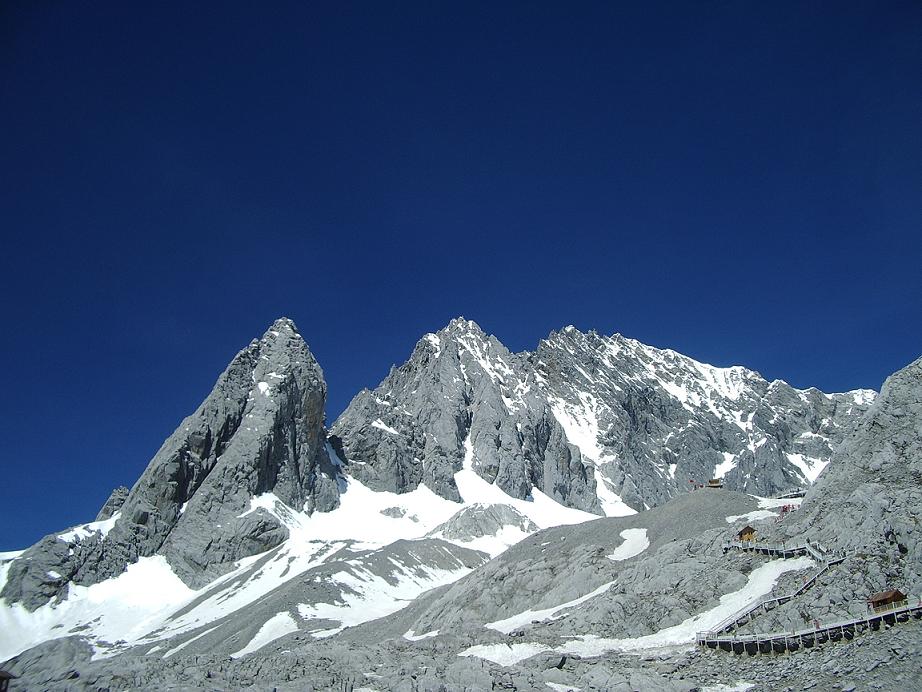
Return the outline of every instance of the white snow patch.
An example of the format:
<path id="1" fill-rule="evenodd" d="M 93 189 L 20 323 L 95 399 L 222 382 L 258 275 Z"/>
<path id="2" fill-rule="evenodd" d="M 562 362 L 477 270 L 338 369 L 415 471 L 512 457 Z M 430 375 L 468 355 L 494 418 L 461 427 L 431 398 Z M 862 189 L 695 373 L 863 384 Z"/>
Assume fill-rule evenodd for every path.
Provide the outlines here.
<path id="1" fill-rule="evenodd" d="M 409 641 L 419 641 L 424 639 L 433 637 L 438 636 L 439 632 L 438 629 L 425 633 L 418 635 L 414 634 L 416 633 L 412 629 L 403 634 L 403 638 Z"/>
<path id="2" fill-rule="evenodd" d="M 723 462 L 719 463 L 715 468 L 713 477 L 716 479 L 721 479 L 734 468 L 737 466 L 736 457 L 734 454 L 727 452 L 723 452 L 722 454 L 724 458 Z"/>
<path id="3" fill-rule="evenodd" d="M 432 345 L 435 350 L 434 357 L 437 358 L 441 355 L 441 340 L 437 335 L 432 333 L 424 334 L 424 338 Z"/>
<path id="4" fill-rule="evenodd" d="M 507 634 L 517 629 L 528 626 L 536 621 L 544 621 L 558 619 L 557 615 L 560 611 L 577 606 L 607 591 L 615 582 L 613 581 L 602 585 L 590 593 L 578 598 L 553 607 L 539 610 L 527 610 L 508 618 L 485 624 L 485 627 Z"/>
<path id="5" fill-rule="evenodd" d="M 722 684 L 718 684 L 705 686 L 701 688 L 701 692 L 746 692 L 755 687 L 755 683 L 749 683 L 744 681 L 740 681 L 732 685 Z"/>
<path id="6" fill-rule="evenodd" d="M 803 475 L 811 484 L 815 482 L 818 477 L 828 464 L 828 460 L 825 460 L 800 454 L 792 453 L 785 453 L 788 460 L 800 470 Z"/>
<path id="7" fill-rule="evenodd" d="M 50 578 L 55 579 L 61 579 L 62 575 L 56 571 L 54 570 L 48 570 L 46 573 Z"/>
<path id="8" fill-rule="evenodd" d="M 617 561 L 623 561 L 639 555 L 649 547 L 650 542 L 647 536 L 647 529 L 643 528 L 637 529 L 628 529 L 621 531 L 620 536 L 624 541 L 615 549 L 613 553 L 607 556 L 610 560 Z"/>
<path id="9" fill-rule="evenodd" d="M 0 561 L 12 560 L 17 558 L 23 554 L 26 550 L 20 550 L 16 551 L 12 551 L 0 552 Z"/>
<path id="10" fill-rule="evenodd" d="M 99 521 L 91 522 L 77 526 L 66 532 L 58 535 L 58 539 L 70 543 L 89 537 L 94 534 L 100 534 L 103 538 L 112 530 L 121 515 L 120 511 L 108 519 Z"/>
<path id="11" fill-rule="evenodd" d="M 725 519 L 727 523 L 733 523 L 740 520 L 753 521 L 777 517 L 778 513 L 767 510 L 755 510 L 745 514 L 729 516 Z"/>
<path id="12" fill-rule="evenodd" d="M 564 684 L 549 682 L 545 682 L 546 686 L 557 692 L 580 692 L 581 688 Z"/>
<path id="13" fill-rule="evenodd" d="M 393 435 L 399 435 L 400 433 L 395 429 L 387 425 L 379 418 L 374 420 L 371 425 L 374 427 Z"/>
<path id="14" fill-rule="evenodd" d="M 476 657 L 488 660 L 502 666 L 510 666 L 543 652 L 550 650 L 547 646 L 535 643 L 518 643 L 512 645 L 502 644 L 475 645 L 458 653 L 458 656 Z"/>
<path id="15" fill-rule="evenodd" d="M 231 658 L 239 658 L 255 651 L 275 640 L 299 629 L 297 624 L 290 612 L 284 611 L 275 615 L 263 624 L 251 641 L 243 648 L 234 653 L 230 654 Z"/>
<path id="16" fill-rule="evenodd" d="M 4 562 L 0 562 L 0 591 L 2 591 L 6 584 L 8 578 L 8 574 L 12 564 L 12 561 L 6 561 Z M 2 606 L 3 601 L 0 601 L 0 609 Z"/>
<path id="17" fill-rule="evenodd" d="M 191 638 L 170 649 L 163 654 L 162 658 L 166 659 L 183 649 L 197 640 L 216 630 L 219 626 L 214 626 Z M 159 645 L 154 647 L 147 652 L 149 654 L 162 648 Z"/>
<path id="18" fill-rule="evenodd" d="M 582 635 L 572 641 L 554 649 L 562 653 L 573 653 L 583 656 L 599 656 L 613 651 L 632 652 L 693 643 L 697 632 L 710 629 L 735 612 L 752 603 L 770 592 L 781 575 L 786 572 L 807 569 L 815 564 L 811 558 L 802 557 L 788 560 L 775 560 L 762 565 L 751 572 L 746 585 L 741 589 L 721 597 L 719 605 L 707 611 L 695 615 L 676 625 L 645 636 L 619 639 L 605 638 L 590 634 Z"/>
<path id="19" fill-rule="evenodd" d="M 787 505 L 792 505 L 796 507 L 799 507 L 803 500 L 803 498 L 789 498 L 785 499 L 781 498 L 767 498 L 755 496 L 753 496 L 758 502 L 758 508 L 765 509 L 778 508 Z"/>
<path id="20" fill-rule="evenodd" d="M 432 536 L 463 547 L 487 553 L 493 558 L 532 534 L 516 526 L 504 525 L 495 534 L 482 536 L 466 541 L 445 537 L 438 532 Z"/>
<path id="21" fill-rule="evenodd" d="M 261 393 L 265 396 L 269 396 L 271 390 L 271 386 L 265 381 L 261 381 L 257 383 L 257 387 Z"/>
<path id="22" fill-rule="evenodd" d="M 870 405 L 877 398 L 877 391 L 866 389 L 859 389 L 847 392 L 847 394 L 851 395 L 856 404 L 861 405 Z"/>

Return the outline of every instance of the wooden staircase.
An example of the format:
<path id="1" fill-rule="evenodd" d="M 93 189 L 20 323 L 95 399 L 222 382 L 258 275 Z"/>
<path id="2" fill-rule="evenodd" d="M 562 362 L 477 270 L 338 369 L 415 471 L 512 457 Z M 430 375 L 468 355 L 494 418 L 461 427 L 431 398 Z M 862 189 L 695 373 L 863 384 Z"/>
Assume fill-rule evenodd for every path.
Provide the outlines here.
<path id="1" fill-rule="evenodd" d="M 741 609 L 719 623 L 709 631 L 696 633 L 696 643 L 700 646 L 739 654 L 778 653 L 807 649 L 823 643 L 849 640 L 860 634 L 914 618 L 922 620 L 922 598 L 917 597 L 900 606 L 847 620 L 818 624 L 812 628 L 787 632 L 764 633 L 748 635 L 728 635 L 727 633 L 748 622 L 761 613 L 767 612 L 803 593 L 814 585 L 825 572 L 846 559 L 846 555 L 834 553 L 821 544 L 806 539 L 802 544 L 791 545 L 733 541 L 723 544 L 724 553 L 730 550 L 759 553 L 774 557 L 791 558 L 808 554 L 820 563 L 821 567 L 793 592 L 778 597 L 762 599 Z"/>

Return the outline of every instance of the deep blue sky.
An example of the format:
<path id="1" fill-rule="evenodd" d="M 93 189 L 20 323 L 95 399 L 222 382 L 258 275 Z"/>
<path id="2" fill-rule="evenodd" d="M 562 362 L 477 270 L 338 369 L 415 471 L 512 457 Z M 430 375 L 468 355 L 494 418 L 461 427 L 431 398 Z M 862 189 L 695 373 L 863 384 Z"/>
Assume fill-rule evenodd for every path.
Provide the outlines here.
<path id="1" fill-rule="evenodd" d="M 742 364 L 799 386 L 838 390 L 872 386 L 922 353 L 922 5 L 917 2 L 482 3 L 114 3 L 23 2 L 0 6 L 0 191 L 3 390 L 0 413 L 0 550 L 24 547 L 46 533 L 92 518 L 113 485 L 132 484 L 165 437 L 196 407 L 232 356 L 281 314 L 294 318 L 327 373 L 331 419 L 362 386 L 374 386 L 422 335 L 460 314 L 475 320 L 515 350 L 531 348 L 551 330 L 568 324 L 626 335 L 719 365 Z"/>

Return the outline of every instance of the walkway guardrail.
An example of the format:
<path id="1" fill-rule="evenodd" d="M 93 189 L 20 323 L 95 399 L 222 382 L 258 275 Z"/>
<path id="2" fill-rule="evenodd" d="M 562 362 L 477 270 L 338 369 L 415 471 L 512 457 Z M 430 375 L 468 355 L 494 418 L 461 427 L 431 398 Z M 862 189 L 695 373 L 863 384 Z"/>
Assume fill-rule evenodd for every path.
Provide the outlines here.
<path id="1" fill-rule="evenodd" d="M 849 640 L 862 633 L 879 630 L 883 626 L 909 621 L 910 618 L 922 619 L 922 598 L 913 598 L 913 604 L 873 613 L 853 619 L 820 624 L 812 628 L 783 632 L 730 636 L 723 636 L 714 632 L 699 632 L 696 636 L 696 642 L 699 646 L 731 652 L 738 654 L 779 653 L 808 648 L 831 641 Z"/>

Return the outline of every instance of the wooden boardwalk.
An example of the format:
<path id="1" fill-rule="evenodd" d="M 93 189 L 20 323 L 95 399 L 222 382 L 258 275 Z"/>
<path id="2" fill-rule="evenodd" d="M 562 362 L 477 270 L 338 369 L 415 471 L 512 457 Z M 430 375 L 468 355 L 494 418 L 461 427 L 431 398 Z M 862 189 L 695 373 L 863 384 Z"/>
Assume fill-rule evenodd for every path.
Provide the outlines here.
<path id="1" fill-rule="evenodd" d="M 758 553 L 774 557 L 790 558 L 808 555 L 820 563 L 821 567 L 795 591 L 779 597 L 763 599 L 743 608 L 716 625 L 712 630 L 696 633 L 696 643 L 700 646 L 740 654 L 747 653 L 751 655 L 788 652 L 811 648 L 819 644 L 847 640 L 865 632 L 875 630 L 914 618 L 922 619 L 922 597 L 911 600 L 916 605 L 905 605 L 849 620 L 820 624 L 812 628 L 787 632 L 765 633 L 746 635 L 726 635 L 730 631 L 750 621 L 760 613 L 767 612 L 799 595 L 816 584 L 817 580 L 831 567 L 847 559 L 845 555 L 835 554 L 819 543 L 807 540 L 803 543 L 791 545 L 733 541 L 723 544 L 723 551 L 735 550 Z"/>
<path id="2" fill-rule="evenodd" d="M 722 545 L 724 553 L 733 550 L 763 554 L 772 557 L 791 558 L 808 554 L 819 562 L 835 564 L 844 560 L 844 556 L 834 554 L 818 543 L 807 540 L 803 543 L 797 544 L 789 544 L 783 543 L 775 544 L 752 541 L 729 541 Z"/>
<path id="3" fill-rule="evenodd" d="M 822 624 L 813 628 L 794 631 L 734 636 L 723 636 L 714 632 L 697 633 L 696 641 L 699 646 L 740 654 L 747 653 L 751 655 L 788 652 L 811 648 L 823 643 L 850 640 L 862 633 L 873 631 L 901 622 L 907 622 L 911 618 L 922 619 L 922 599 L 915 598 L 914 605 L 908 605 L 854 619 Z"/>
<path id="4" fill-rule="evenodd" d="M 789 601 L 815 585 L 818 579 L 831 567 L 842 562 L 846 558 L 842 556 L 831 557 L 830 554 L 823 553 L 825 559 L 820 559 L 821 567 L 798 587 L 795 591 L 781 596 L 761 599 L 741 609 L 722 621 L 708 632 L 703 634 L 718 635 L 729 631 L 750 621 L 759 614 L 769 611 Z M 801 555 L 811 552 L 804 547 L 804 551 L 796 554 Z M 819 548 L 814 548 L 819 555 Z"/>

